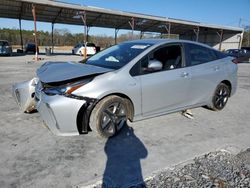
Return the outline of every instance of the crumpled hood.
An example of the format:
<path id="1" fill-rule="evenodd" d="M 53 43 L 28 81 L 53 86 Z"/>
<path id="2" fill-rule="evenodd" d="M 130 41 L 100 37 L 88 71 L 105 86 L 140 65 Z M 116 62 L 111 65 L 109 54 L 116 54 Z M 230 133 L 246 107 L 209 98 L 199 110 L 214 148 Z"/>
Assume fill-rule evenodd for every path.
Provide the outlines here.
<path id="1" fill-rule="evenodd" d="M 91 75 L 104 73 L 107 72 L 112 71 L 112 69 L 109 69 L 101 67 L 85 64 L 74 62 L 46 62 L 39 68 L 38 68 L 36 72 L 39 79 L 40 80 L 45 83 L 59 82 L 68 80 L 72 79 Z"/>

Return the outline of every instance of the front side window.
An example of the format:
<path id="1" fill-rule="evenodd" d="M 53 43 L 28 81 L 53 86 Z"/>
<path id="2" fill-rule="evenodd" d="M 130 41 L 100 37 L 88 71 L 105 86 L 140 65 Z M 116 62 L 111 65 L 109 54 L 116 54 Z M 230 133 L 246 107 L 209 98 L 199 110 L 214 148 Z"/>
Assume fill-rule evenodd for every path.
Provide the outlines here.
<path id="1" fill-rule="evenodd" d="M 188 49 L 187 53 L 189 57 L 188 56 L 189 61 L 189 65 L 192 66 L 201 64 L 216 60 L 217 58 L 217 57 L 213 50 L 199 45 L 193 44 L 187 44 L 188 48 L 186 49 Z"/>
<path id="2" fill-rule="evenodd" d="M 87 64 L 113 69 L 118 69 L 124 66 L 125 65 L 153 44 L 141 43 L 132 42 L 130 43 L 124 43 L 113 46 L 96 54 L 88 59 L 87 58 L 86 64 Z"/>
<path id="3" fill-rule="evenodd" d="M 143 58 L 136 64 L 134 66 L 129 73 L 133 76 L 144 74 L 152 73 L 154 72 L 170 70 L 180 68 L 182 67 L 182 49 L 180 45 L 174 44 L 176 45 L 170 45 L 162 47 L 161 47 L 150 53 L 146 56 Z"/>

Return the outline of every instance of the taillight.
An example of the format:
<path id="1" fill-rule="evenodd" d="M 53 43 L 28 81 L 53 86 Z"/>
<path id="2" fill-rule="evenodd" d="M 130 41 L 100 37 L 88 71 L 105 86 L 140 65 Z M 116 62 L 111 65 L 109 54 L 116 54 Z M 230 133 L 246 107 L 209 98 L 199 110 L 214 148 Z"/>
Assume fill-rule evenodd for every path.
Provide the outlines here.
<path id="1" fill-rule="evenodd" d="M 234 64 L 238 64 L 239 63 L 237 59 L 233 59 L 232 61 Z"/>

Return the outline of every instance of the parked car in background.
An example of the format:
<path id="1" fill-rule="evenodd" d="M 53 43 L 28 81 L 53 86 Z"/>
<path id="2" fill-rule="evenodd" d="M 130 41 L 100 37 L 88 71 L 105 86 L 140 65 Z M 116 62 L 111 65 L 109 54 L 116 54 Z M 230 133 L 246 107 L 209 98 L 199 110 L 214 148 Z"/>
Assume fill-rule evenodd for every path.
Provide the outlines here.
<path id="1" fill-rule="evenodd" d="M 35 54 L 36 52 L 36 45 L 33 43 L 27 43 L 25 46 L 25 53 L 30 53 L 30 52 Z M 39 49 L 37 46 L 37 51 L 39 54 Z"/>
<path id="2" fill-rule="evenodd" d="M 246 62 L 250 63 L 250 52 L 246 49 L 229 49 L 225 51 L 227 55 L 228 54 L 230 56 L 237 58 L 238 61 L 243 63 Z"/>
<path id="3" fill-rule="evenodd" d="M 0 55 L 8 55 L 8 56 L 12 55 L 12 48 L 8 41 L 6 40 L 0 40 Z"/>
<path id="4" fill-rule="evenodd" d="M 72 50 L 72 54 L 75 54 L 83 56 L 84 55 L 84 51 L 85 47 L 84 43 L 78 43 Z M 97 50 L 96 49 L 96 45 L 93 43 L 91 43 L 87 42 L 86 45 L 86 51 L 87 49 L 86 54 L 89 55 L 87 56 L 96 54 Z"/>
<path id="5" fill-rule="evenodd" d="M 243 47 L 240 49 L 247 50 L 249 53 L 250 51 L 250 47 Z"/>
<path id="6" fill-rule="evenodd" d="M 105 138 L 113 136 L 117 134 L 128 120 L 135 121 L 183 110 L 203 106 L 207 106 L 211 109 L 217 111 L 222 110 L 226 105 L 229 98 L 236 92 L 237 80 L 237 63 L 234 59 L 212 48 L 202 44 L 194 42 L 182 40 L 150 39 L 146 40 L 141 40 L 129 41 L 112 46 L 81 62 L 48 62 L 42 65 L 37 71 L 37 77 L 31 80 L 17 84 L 13 86 L 13 94 L 22 111 L 31 111 L 34 109 L 38 110 L 42 118 L 52 132 L 58 135 L 73 135 L 87 133 L 90 129 Z"/>

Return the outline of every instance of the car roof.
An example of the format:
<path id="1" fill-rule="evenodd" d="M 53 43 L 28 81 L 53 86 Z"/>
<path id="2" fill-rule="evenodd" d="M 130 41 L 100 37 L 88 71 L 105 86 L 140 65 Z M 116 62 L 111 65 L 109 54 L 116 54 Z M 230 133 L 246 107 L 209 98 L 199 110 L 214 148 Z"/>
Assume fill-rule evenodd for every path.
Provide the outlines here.
<path id="1" fill-rule="evenodd" d="M 127 43 L 132 43 L 145 44 L 145 43 L 153 45 L 167 44 L 170 43 L 187 43 L 199 45 L 201 46 L 215 50 L 217 49 L 212 48 L 212 47 L 205 44 L 193 41 L 186 40 L 176 39 L 140 39 L 138 40 L 133 40 L 124 42 Z"/>

